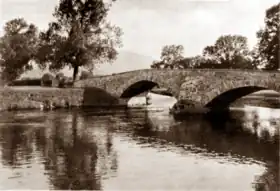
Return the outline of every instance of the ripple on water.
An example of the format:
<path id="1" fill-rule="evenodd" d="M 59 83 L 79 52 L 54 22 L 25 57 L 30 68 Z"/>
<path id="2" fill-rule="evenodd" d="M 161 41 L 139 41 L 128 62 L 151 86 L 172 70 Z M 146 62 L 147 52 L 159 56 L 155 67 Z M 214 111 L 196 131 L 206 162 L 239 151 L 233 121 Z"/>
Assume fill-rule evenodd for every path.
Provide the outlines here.
<path id="1" fill-rule="evenodd" d="M 114 178 L 104 180 L 104 189 L 116 189 L 120 190 L 127 189 L 139 189 L 143 190 L 150 189 L 183 189 L 192 190 L 190 189 L 205 190 L 252 190 L 250 182 L 254 182 L 254 177 L 249 175 L 251 173 L 261 173 L 265 169 L 259 165 L 252 163 L 240 163 L 237 161 L 233 161 L 229 162 L 228 159 L 216 156 L 210 157 L 199 152 L 183 151 L 177 147 L 170 148 L 168 144 L 169 149 L 162 148 L 158 148 L 153 145 L 149 146 L 146 145 L 143 147 L 130 139 L 124 138 L 126 141 L 122 140 L 123 138 L 118 136 L 114 139 L 114 143 L 118 145 L 116 148 L 119 154 L 119 169 L 118 176 Z M 250 184 L 246 186 L 239 183 L 246 181 Z M 129 158 L 129 161 L 125 160 Z"/>
<path id="2" fill-rule="evenodd" d="M 112 110 L 104 112 L 75 110 L 77 111 L 29 112 L 20 114 L 8 113 L 8 120 L 1 114 L 0 119 L 1 126 L 0 131 L 0 184 L 3 189 L 13 189 L 17 188 L 30 189 L 78 189 L 131 190 L 135 189 L 142 190 L 226 190 L 253 190 L 252 184 L 257 176 L 265 175 L 267 163 L 273 161 L 275 149 L 275 142 L 260 142 L 258 136 L 241 128 L 237 131 L 215 130 L 209 122 L 198 119 L 190 119 L 183 122 L 178 122 L 166 114 L 142 111 L 120 111 Z M 228 122 L 234 127 L 244 126 L 243 121 Z"/>

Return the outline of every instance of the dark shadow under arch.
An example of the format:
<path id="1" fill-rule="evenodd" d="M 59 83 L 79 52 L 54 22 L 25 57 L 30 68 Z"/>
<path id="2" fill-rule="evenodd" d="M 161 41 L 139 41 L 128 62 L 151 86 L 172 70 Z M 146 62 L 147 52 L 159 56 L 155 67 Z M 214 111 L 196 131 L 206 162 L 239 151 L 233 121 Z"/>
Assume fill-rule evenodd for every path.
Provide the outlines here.
<path id="1" fill-rule="evenodd" d="M 82 103 L 83 107 L 103 106 L 109 106 L 116 105 L 119 103 L 119 99 L 104 90 L 100 88 L 92 87 L 86 87 L 84 90 L 83 99 Z"/>
<path id="2" fill-rule="evenodd" d="M 221 94 L 216 97 L 207 104 L 204 106 L 211 109 L 215 108 L 219 108 L 223 109 L 228 108 L 229 105 L 238 99 L 245 96 L 258 91 L 264 90 L 268 90 L 268 88 L 255 86 L 244 86 L 246 87 L 241 87 L 232 89 Z"/>
<path id="3" fill-rule="evenodd" d="M 159 85 L 156 83 L 151 81 L 145 80 L 141 80 L 143 81 L 139 81 L 135 83 L 130 86 L 125 90 L 124 91 L 120 97 L 123 98 L 130 98 L 140 94 L 146 91 L 153 89 L 154 87 L 158 87 L 159 89 Z"/>

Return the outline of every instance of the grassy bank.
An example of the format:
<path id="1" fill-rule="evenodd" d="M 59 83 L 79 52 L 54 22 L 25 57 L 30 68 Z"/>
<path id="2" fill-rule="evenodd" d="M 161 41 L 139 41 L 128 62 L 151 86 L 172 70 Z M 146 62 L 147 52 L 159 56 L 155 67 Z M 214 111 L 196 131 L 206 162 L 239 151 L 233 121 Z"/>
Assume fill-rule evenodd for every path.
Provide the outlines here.
<path id="1" fill-rule="evenodd" d="M 2 87 L 0 90 L 0 111 L 6 110 L 10 110 L 33 109 L 40 109 L 41 105 L 47 102 L 52 103 L 55 107 L 60 108 L 71 106 L 77 107 L 82 106 L 84 94 L 84 90 L 77 88 L 55 88 L 33 87 Z"/>

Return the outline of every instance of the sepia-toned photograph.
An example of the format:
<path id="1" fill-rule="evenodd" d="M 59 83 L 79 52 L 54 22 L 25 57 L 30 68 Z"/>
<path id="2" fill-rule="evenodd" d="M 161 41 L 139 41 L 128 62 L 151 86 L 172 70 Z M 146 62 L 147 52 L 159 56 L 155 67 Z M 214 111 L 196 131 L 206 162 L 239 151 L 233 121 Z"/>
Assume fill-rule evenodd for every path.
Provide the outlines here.
<path id="1" fill-rule="evenodd" d="M 0 190 L 42 190 L 161 191 L 280 191 L 280 39 L 280 0 L 0 0 Z"/>

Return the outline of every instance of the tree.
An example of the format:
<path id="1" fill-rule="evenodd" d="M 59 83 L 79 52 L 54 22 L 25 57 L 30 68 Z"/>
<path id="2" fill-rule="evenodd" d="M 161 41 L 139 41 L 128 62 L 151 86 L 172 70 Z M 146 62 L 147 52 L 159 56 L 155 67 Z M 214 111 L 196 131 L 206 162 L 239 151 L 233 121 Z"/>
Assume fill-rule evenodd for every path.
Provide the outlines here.
<path id="1" fill-rule="evenodd" d="M 257 45 L 256 44 L 250 52 L 252 60 L 252 64 L 255 68 L 259 68 L 259 69 L 263 68 L 267 65 L 267 61 L 263 58 L 263 55 L 262 57 L 259 49 L 258 44 Z"/>
<path id="2" fill-rule="evenodd" d="M 168 45 L 164 46 L 161 53 L 161 57 L 160 57 L 164 64 L 165 64 L 165 68 L 169 68 L 169 67 L 173 68 L 172 65 L 176 62 L 181 61 L 179 60 L 183 59 L 184 47 L 181 45 Z"/>
<path id="3" fill-rule="evenodd" d="M 63 79 L 65 77 L 63 73 L 61 72 L 60 72 L 56 74 L 55 78 L 59 81 Z"/>
<path id="4" fill-rule="evenodd" d="M 215 67 L 216 68 L 236 68 L 251 69 L 255 67 L 252 63 L 250 55 L 250 51 L 248 47 L 247 40 L 247 38 L 240 35 L 221 35 L 216 41 L 214 45 L 209 46 L 205 47 L 203 51 L 203 55 L 207 61 L 205 62 L 211 65 L 211 68 Z"/>
<path id="5" fill-rule="evenodd" d="M 106 17 L 110 7 L 110 5 L 105 3 L 101 0 L 60 0 L 59 4 L 55 9 L 53 16 L 56 18 L 56 21 L 49 24 L 48 30 L 40 34 L 40 38 L 41 42 L 37 56 L 37 60 L 41 63 L 41 67 L 43 68 L 47 67 L 46 63 L 50 63 L 49 68 L 51 70 L 59 70 L 67 66 L 73 68 L 73 80 L 75 81 L 80 66 L 92 68 L 92 65 L 98 64 L 106 62 L 111 62 L 117 58 L 117 48 L 121 46 L 121 38 L 122 32 L 120 28 L 113 25 L 106 21 Z"/>
<path id="6" fill-rule="evenodd" d="M 258 61 L 266 62 L 264 68 L 264 69 L 269 70 L 275 70 L 279 68 L 280 68 L 280 59 L 279 61 L 280 53 L 279 40 L 280 32 L 280 3 L 279 3 L 275 5 L 266 10 L 265 21 L 265 27 L 257 32 L 258 42 L 258 50 L 259 54 Z"/>
<path id="7" fill-rule="evenodd" d="M 38 31 L 34 24 L 29 24 L 22 18 L 18 18 L 9 21 L 5 24 L 4 29 L 4 35 L 0 39 L 0 65 L 2 74 L 2 78 L 6 81 L 12 81 L 18 78 L 22 74 L 26 71 L 32 70 L 32 66 L 30 61 L 33 60 L 36 54 L 38 38 Z"/>
<path id="8" fill-rule="evenodd" d="M 175 65 L 173 65 L 177 62 L 178 62 L 184 58 L 182 55 L 183 55 L 184 51 L 184 47 L 181 45 L 167 45 L 162 48 L 160 59 L 161 57 L 161 61 L 154 61 L 152 65 L 151 64 L 151 68 L 171 68 L 173 69 Z"/>
<path id="9" fill-rule="evenodd" d="M 201 63 L 205 63 L 205 61 L 204 57 L 203 57 L 199 55 L 192 57 L 187 57 L 182 59 L 177 62 L 174 63 L 174 68 L 185 69 L 201 68 L 199 67 L 203 64 Z"/>
<path id="10" fill-rule="evenodd" d="M 53 81 L 55 78 L 52 74 L 48 73 L 46 73 L 42 76 L 41 81 L 41 86 L 52 86 Z"/>
<path id="11" fill-rule="evenodd" d="M 151 68 L 155 69 L 159 69 L 164 68 L 164 64 L 163 61 L 153 61 L 152 66 L 151 64 Z"/>

